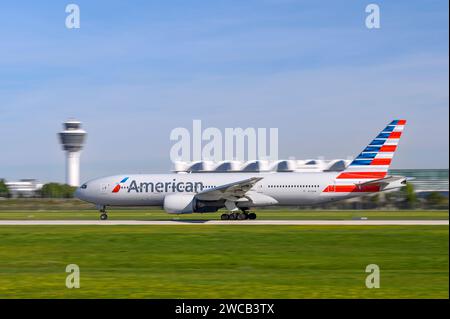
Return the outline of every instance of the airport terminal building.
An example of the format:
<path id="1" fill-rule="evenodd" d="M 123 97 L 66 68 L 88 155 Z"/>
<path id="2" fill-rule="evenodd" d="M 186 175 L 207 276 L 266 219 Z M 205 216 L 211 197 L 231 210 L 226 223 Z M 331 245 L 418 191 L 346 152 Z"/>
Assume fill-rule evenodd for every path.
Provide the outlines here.
<path id="1" fill-rule="evenodd" d="M 22 179 L 18 181 L 14 181 L 6 182 L 5 185 L 7 186 L 12 198 L 23 197 L 35 197 L 37 196 L 40 189 L 42 188 L 43 184 L 34 179 Z"/>
<path id="2" fill-rule="evenodd" d="M 388 172 L 392 175 L 398 175 L 405 176 L 413 179 L 409 182 L 414 186 L 415 191 L 421 195 L 425 195 L 432 192 L 438 192 L 448 197 L 449 191 L 449 169 L 395 169 Z"/>
<path id="3" fill-rule="evenodd" d="M 265 171 L 280 172 L 315 172 L 332 171 L 339 172 L 344 170 L 350 164 L 351 160 L 336 159 L 334 160 L 310 159 L 306 160 L 284 160 L 269 162 L 271 161 L 250 161 L 246 162 L 234 161 L 226 161 L 219 163 L 208 161 L 184 162 L 176 162 L 174 166 L 173 172 L 189 172 L 196 173 L 219 172 L 261 172 Z M 449 169 L 391 169 L 388 174 L 408 177 L 416 192 L 421 196 L 425 196 L 430 193 L 437 192 L 448 197 L 449 191 Z"/>

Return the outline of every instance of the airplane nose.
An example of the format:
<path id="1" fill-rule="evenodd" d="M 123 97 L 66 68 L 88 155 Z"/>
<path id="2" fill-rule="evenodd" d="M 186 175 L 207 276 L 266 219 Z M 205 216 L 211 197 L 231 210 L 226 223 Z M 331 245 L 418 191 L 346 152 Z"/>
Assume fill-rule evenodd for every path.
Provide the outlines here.
<path id="1" fill-rule="evenodd" d="M 83 185 L 79 187 L 75 190 L 74 197 L 79 199 L 82 200 L 86 197 L 85 195 L 85 191 L 87 187 L 87 184 L 83 184 Z"/>

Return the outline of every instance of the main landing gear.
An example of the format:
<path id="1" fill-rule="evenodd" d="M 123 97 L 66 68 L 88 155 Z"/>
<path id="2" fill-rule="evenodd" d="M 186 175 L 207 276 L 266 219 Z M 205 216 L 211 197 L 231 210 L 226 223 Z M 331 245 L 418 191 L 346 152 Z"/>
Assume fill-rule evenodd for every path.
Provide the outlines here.
<path id="1" fill-rule="evenodd" d="M 100 219 L 103 220 L 107 220 L 108 218 L 107 212 L 106 211 L 106 207 L 104 206 L 103 205 L 100 209 Z"/>
<path id="2" fill-rule="evenodd" d="M 237 212 L 225 213 L 221 215 L 221 220 L 245 220 L 247 219 L 252 220 L 256 219 L 256 214 L 254 213 L 250 213 L 246 211 L 241 211 L 243 212 Z"/>

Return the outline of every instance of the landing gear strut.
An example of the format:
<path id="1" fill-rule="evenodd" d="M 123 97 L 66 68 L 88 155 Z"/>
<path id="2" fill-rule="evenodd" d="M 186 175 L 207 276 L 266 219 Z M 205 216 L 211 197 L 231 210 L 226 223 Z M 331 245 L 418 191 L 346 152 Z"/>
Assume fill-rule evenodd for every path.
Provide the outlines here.
<path id="1" fill-rule="evenodd" d="M 107 220 L 108 218 L 107 212 L 106 211 L 106 207 L 104 206 L 100 208 L 100 219 L 103 220 Z"/>

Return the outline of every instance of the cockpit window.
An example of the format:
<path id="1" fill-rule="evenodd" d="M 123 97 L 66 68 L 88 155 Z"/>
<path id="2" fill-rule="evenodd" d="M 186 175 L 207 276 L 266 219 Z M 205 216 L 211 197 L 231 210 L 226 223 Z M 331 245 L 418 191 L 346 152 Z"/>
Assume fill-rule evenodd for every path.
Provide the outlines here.
<path id="1" fill-rule="evenodd" d="M 81 189 L 86 189 L 87 188 L 87 184 L 83 184 L 81 187 Z"/>

